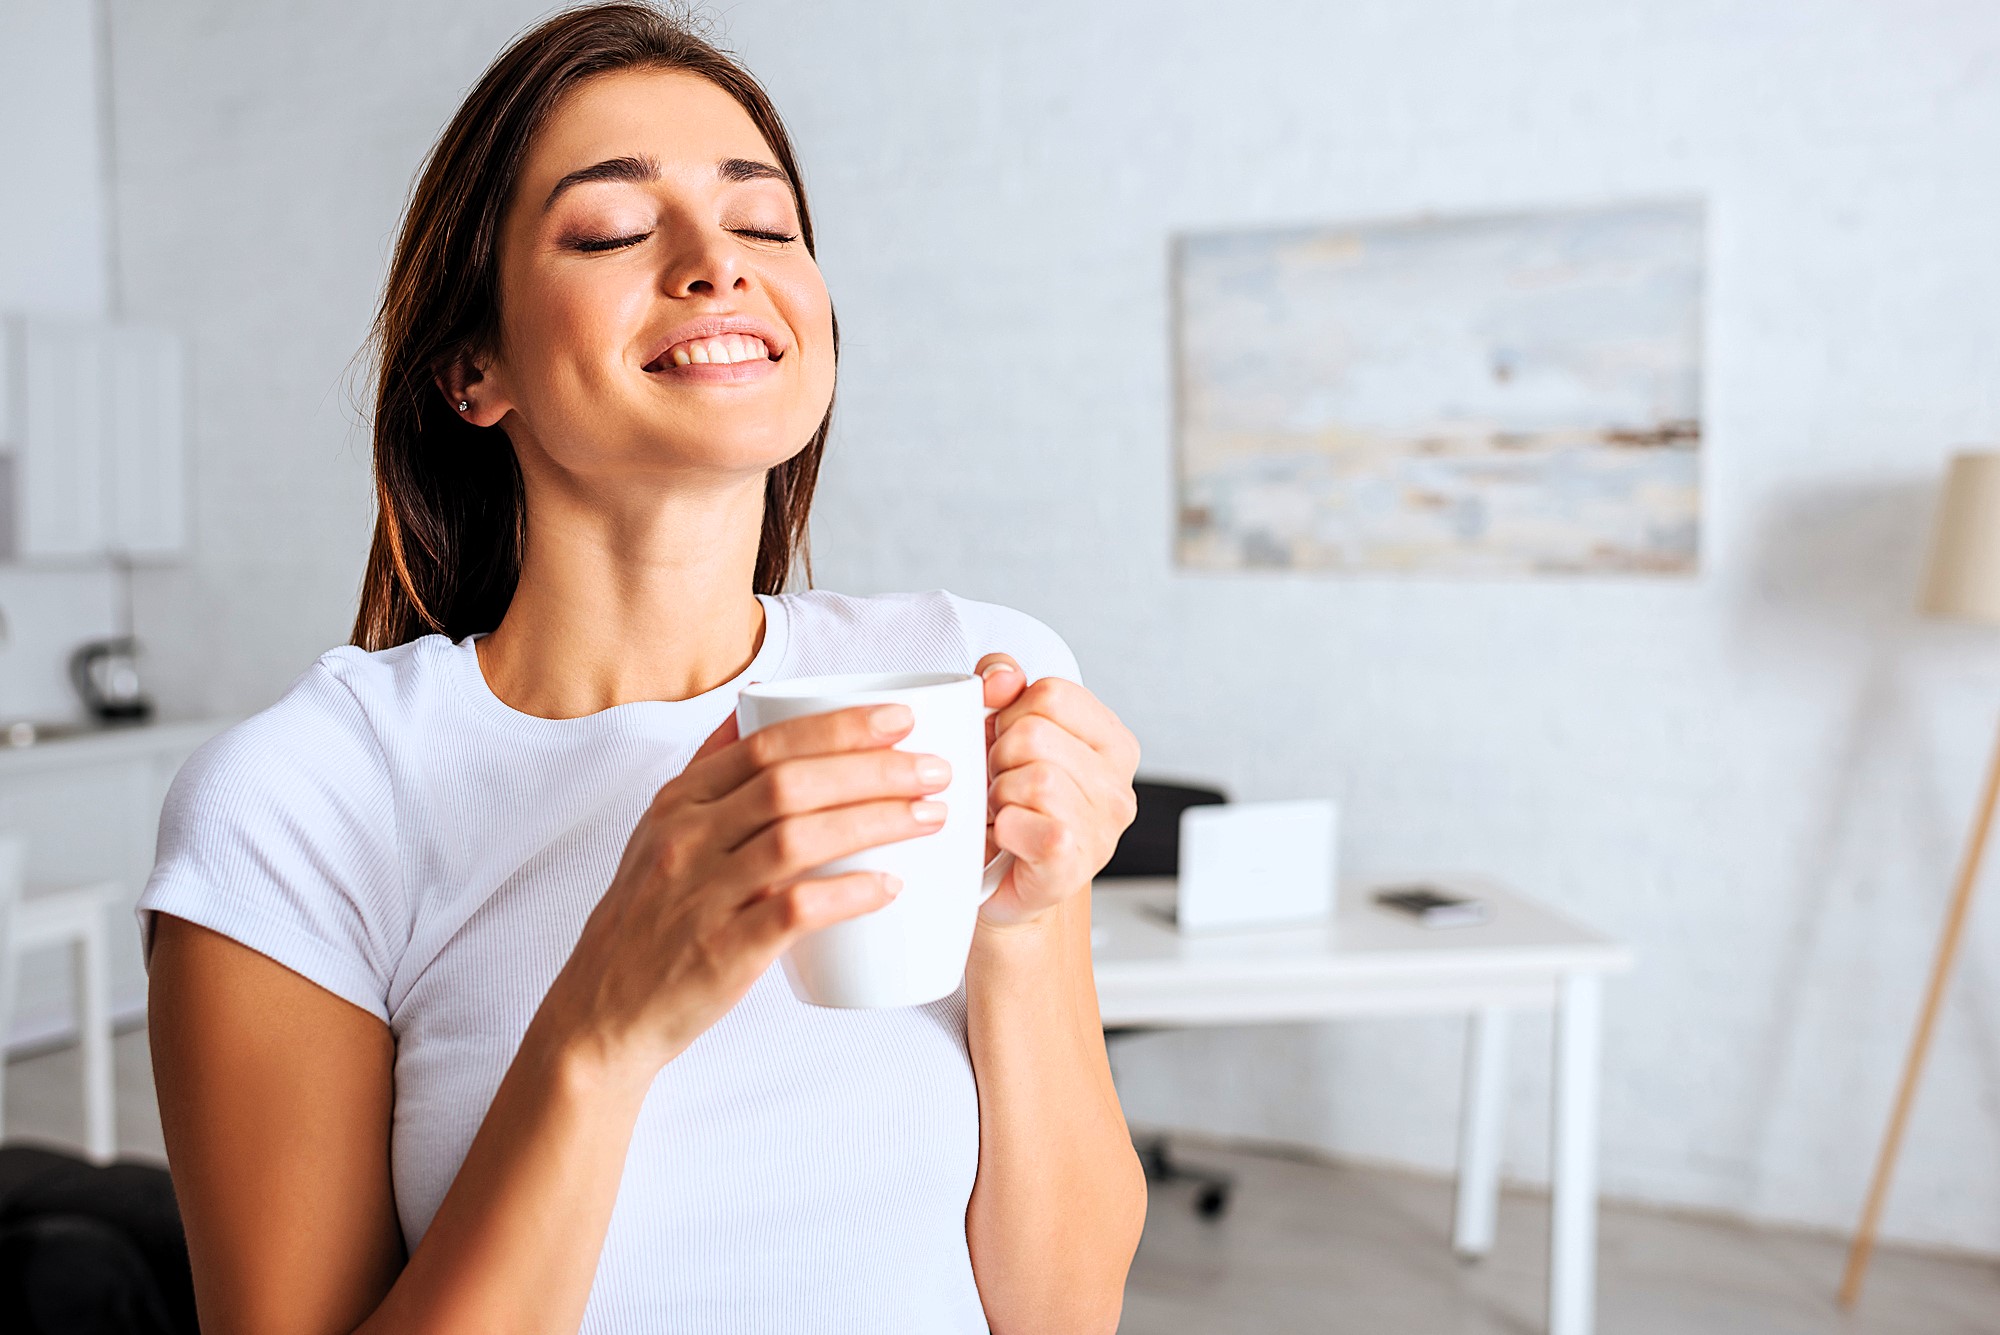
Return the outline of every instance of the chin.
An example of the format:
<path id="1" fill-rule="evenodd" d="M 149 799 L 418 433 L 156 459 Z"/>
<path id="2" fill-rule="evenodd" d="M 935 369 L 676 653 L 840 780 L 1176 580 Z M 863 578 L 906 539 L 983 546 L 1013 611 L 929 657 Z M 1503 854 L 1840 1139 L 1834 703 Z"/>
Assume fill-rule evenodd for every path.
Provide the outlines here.
<path id="1" fill-rule="evenodd" d="M 789 460 L 801 452 L 810 441 L 812 430 L 807 428 L 792 439 L 771 431 L 708 432 L 692 437 L 683 432 L 647 433 L 642 453 L 651 460 L 669 462 L 675 470 L 691 468 L 727 473 L 760 474 Z"/>

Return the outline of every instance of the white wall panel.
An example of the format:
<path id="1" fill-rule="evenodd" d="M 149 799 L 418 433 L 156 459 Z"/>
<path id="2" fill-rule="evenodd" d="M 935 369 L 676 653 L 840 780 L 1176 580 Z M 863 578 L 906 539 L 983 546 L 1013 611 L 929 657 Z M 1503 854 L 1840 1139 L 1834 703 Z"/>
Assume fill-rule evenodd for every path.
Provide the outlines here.
<path id="1" fill-rule="evenodd" d="M 108 291 L 108 253 L 105 246 L 104 159 L 100 149 L 99 85 L 95 75 L 95 0 L 7 0 L 0 4 L 0 309 L 88 316 L 104 314 Z"/>
<path id="2" fill-rule="evenodd" d="M 105 176 L 96 45 L 96 0 L 0 0 L 0 316 L 23 312 L 76 320 L 100 319 L 107 314 L 110 297 Z M 21 716 L 62 717 L 80 708 L 62 671 L 72 645 L 116 630 L 115 578 L 107 568 L 70 565 L 65 569 L 7 567 L 0 551 L 0 609 L 14 632 L 0 652 L 0 722 Z M 66 498 L 51 535 L 64 551 L 74 550 L 76 510 L 85 480 L 42 471 L 40 478 Z M 0 467 L 7 474 L 4 504 L 28 484 L 19 454 L 9 454 Z M 9 550 L 23 542 L 16 509 L 3 521 Z M 0 407 L 0 424 L 20 421 L 19 404 Z M 18 449 L 18 440 L 8 440 L 0 450 Z"/>

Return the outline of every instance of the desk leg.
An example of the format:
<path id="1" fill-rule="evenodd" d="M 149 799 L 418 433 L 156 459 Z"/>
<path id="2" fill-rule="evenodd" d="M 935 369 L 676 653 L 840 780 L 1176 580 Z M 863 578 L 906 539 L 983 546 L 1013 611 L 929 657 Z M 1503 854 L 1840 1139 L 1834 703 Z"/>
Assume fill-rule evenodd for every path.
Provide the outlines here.
<path id="1" fill-rule="evenodd" d="M 1601 983 L 1595 975 L 1571 975 L 1560 982 L 1556 1032 L 1549 1324 L 1550 1335 L 1590 1335 L 1594 1325 L 1596 1228 L 1597 1110 L 1599 1085 Z"/>
<path id="2" fill-rule="evenodd" d="M 1486 1256 L 1492 1248 L 1495 1230 L 1506 1085 L 1507 1012 L 1494 1006 L 1477 1010 L 1468 1026 L 1462 1099 L 1453 1246 L 1460 1258 L 1472 1261 Z"/>

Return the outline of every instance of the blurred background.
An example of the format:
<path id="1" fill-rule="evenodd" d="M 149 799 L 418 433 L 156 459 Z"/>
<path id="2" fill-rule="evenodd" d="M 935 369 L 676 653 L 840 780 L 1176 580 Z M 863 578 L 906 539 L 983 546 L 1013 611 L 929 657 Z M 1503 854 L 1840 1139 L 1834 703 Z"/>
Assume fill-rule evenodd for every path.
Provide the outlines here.
<path id="1" fill-rule="evenodd" d="M 1626 943 L 1638 964 L 1605 989 L 1600 1188 L 1610 1203 L 1822 1238 L 1810 1260 L 1778 1266 L 1804 1314 L 1724 1329 L 1838 1329 L 1830 1295 L 1888 1113 L 2000 708 L 2000 634 L 1918 617 L 1917 592 L 1947 456 L 2000 436 L 2000 11 L 1976 2 L 1524 0 L 949 5 L 744 0 L 710 9 L 717 37 L 765 80 L 797 139 L 843 337 L 839 409 L 812 532 L 816 584 L 850 592 L 940 588 L 1029 610 L 1068 638 L 1088 684 L 1137 731 L 1151 774 L 1220 784 L 1236 798 L 1328 797 L 1340 804 L 1343 875 L 1475 867 Z M 163 725 L 251 713 L 349 631 L 373 514 L 360 351 L 403 201 L 424 151 L 486 62 L 547 7 L 513 0 L 0 0 L 0 313 L 167 330 L 186 386 L 180 462 L 159 493 L 185 520 L 141 541 L 21 554 L 0 566 L 0 718 L 81 718 L 67 666 L 79 644 L 137 635 L 136 669 Z M 1657 199 L 1702 205 L 1699 564 L 1695 573 L 1497 577 L 1189 567 L 1176 559 L 1175 238 L 1241 229 L 1582 209 Z M 1259 1153 L 1431 1182 L 1454 1164 L 1463 1025 L 1446 1018 L 1166 1031 L 1120 1044 L 1116 1065 L 1128 1117 L 1245 1167 Z M 1974 913 L 1882 1225 L 1886 1241 L 1955 1261 L 1977 1299 L 1892 1330 L 2000 1328 L 2000 915 Z M 176 760 L 171 738 L 155 755 L 0 774 L 9 823 L 58 831 L 29 850 L 29 877 L 124 877 L 128 907 L 151 851 L 144 810 Z M 1515 1029 L 1501 1170 L 1529 1209 L 1549 1175 L 1548 1023 L 1525 1015 Z M 59 962 L 29 960 L 13 1022 L 19 1074 L 65 1038 Z M 1539 1326 L 1537 1290 L 1441 1267 L 1420 1276 L 1512 1330 Z M 112 913 L 112 1011 L 128 1032 L 144 1015 L 135 933 Z M 1718 1246 L 1708 1304 L 1731 1289 L 1732 1244 Z M 1180 1224 L 1194 1259 L 1235 1253 Z M 1543 1264 L 1531 1224 L 1517 1267 Z"/>

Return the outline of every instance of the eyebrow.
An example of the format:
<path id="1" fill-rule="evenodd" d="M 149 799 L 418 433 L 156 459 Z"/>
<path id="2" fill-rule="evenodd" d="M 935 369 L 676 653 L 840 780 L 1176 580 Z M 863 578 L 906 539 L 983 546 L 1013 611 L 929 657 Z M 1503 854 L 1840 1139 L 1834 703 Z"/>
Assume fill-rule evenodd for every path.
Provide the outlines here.
<path id="1" fill-rule="evenodd" d="M 564 192 L 577 185 L 595 182 L 647 183 L 660 179 L 661 173 L 658 161 L 650 156 L 624 156 L 603 161 L 568 173 L 558 181 L 544 201 L 543 210 L 547 211 Z M 731 157 L 720 160 L 717 165 L 718 177 L 727 182 L 741 182 L 760 179 L 774 179 L 789 184 L 789 177 L 776 165 L 758 160 Z"/>
<path id="2" fill-rule="evenodd" d="M 776 165 L 759 160 L 736 158 L 724 158 L 718 164 L 718 174 L 724 181 L 739 182 L 760 179 L 772 179 L 789 184 L 788 176 Z"/>

